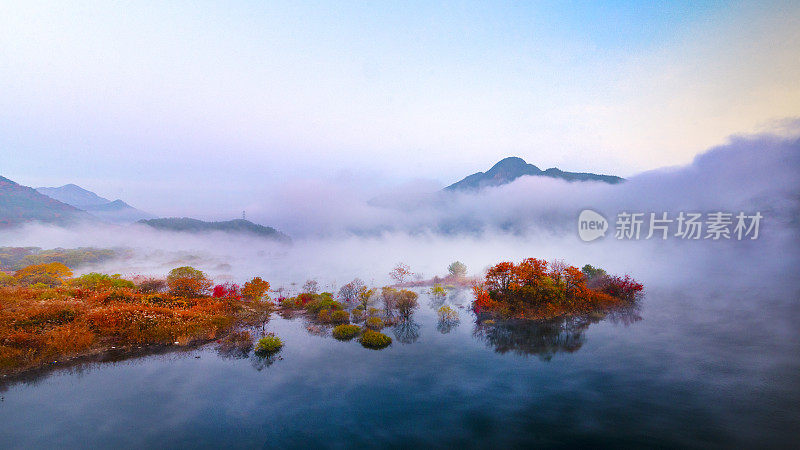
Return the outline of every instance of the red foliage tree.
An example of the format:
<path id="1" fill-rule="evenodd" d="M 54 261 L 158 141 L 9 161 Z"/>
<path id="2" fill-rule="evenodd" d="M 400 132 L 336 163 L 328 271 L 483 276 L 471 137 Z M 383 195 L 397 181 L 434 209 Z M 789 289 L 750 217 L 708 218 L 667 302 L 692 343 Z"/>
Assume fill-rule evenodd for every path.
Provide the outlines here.
<path id="1" fill-rule="evenodd" d="M 544 318 L 567 314 L 577 314 L 600 310 L 634 300 L 636 294 L 643 289 L 642 285 L 628 276 L 622 277 L 614 277 L 604 276 L 600 282 L 593 282 L 591 287 L 587 285 L 587 277 L 581 270 L 562 261 L 555 261 L 549 264 L 543 260 L 529 257 L 518 264 L 507 262 L 499 263 L 488 270 L 483 284 L 473 288 L 475 299 L 472 305 L 474 312 L 480 315 L 487 314 L 503 316 Z"/>

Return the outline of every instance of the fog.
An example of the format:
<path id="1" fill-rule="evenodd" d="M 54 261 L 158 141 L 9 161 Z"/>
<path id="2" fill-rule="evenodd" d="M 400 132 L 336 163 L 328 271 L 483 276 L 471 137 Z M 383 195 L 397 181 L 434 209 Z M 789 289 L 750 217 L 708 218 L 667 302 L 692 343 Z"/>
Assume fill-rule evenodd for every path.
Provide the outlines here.
<path id="1" fill-rule="evenodd" d="M 171 268 L 188 263 L 205 271 L 218 281 L 242 281 L 257 275 L 292 292 L 307 279 L 317 279 L 323 288 L 333 290 L 357 276 L 374 285 L 388 283 L 388 273 L 397 262 L 408 263 L 414 272 L 426 278 L 445 274 L 447 265 L 457 259 L 467 264 L 470 273 L 477 274 L 498 261 L 534 257 L 563 260 L 577 266 L 590 263 L 617 273 L 629 273 L 640 279 L 673 283 L 750 283 L 785 271 L 798 263 L 798 212 L 800 208 L 800 141 L 796 134 L 740 136 L 697 157 L 692 164 L 639 174 L 620 185 L 570 182 L 527 176 L 512 183 L 473 194 L 435 193 L 408 184 L 399 191 L 379 196 L 323 184 L 296 184 L 265 199 L 254 220 L 274 227 L 294 237 L 290 246 L 263 239 L 220 233 L 194 235 L 152 230 L 142 225 L 116 226 L 86 226 L 70 229 L 31 224 L 0 235 L 0 245 L 51 248 L 89 246 L 120 249 L 120 257 L 104 264 L 79 268 L 78 273 L 97 270 L 114 273 L 163 276 Z M 757 240 L 685 241 L 673 236 L 666 240 L 646 239 L 646 222 L 641 240 L 615 240 L 614 221 L 619 212 L 669 212 L 672 218 L 680 211 L 761 213 L 764 217 Z M 577 215 L 586 207 L 604 214 L 611 228 L 606 237 L 594 242 L 582 242 L 577 235 Z"/>

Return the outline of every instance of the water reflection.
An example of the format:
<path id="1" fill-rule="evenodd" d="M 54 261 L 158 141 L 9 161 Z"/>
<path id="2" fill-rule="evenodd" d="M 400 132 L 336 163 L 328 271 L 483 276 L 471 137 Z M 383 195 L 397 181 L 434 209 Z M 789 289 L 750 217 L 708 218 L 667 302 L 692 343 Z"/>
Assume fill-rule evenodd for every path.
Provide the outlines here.
<path id="1" fill-rule="evenodd" d="M 414 321 L 413 317 L 408 318 L 400 321 L 394 326 L 393 331 L 395 337 L 401 344 L 411 344 L 419 340 L 421 325 Z"/>
<path id="2" fill-rule="evenodd" d="M 448 334 L 459 325 L 460 321 L 457 320 L 441 319 L 437 321 L 437 331 L 443 334 Z"/>
<path id="3" fill-rule="evenodd" d="M 477 338 L 492 348 L 498 353 L 504 354 L 510 352 L 523 356 L 533 355 L 544 361 L 550 361 L 556 353 L 572 353 L 578 351 L 585 342 L 585 332 L 591 325 L 607 319 L 615 323 L 620 323 L 627 325 L 641 320 L 636 305 L 628 308 L 622 308 L 603 314 L 592 314 L 584 316 L 568 317 L 537 321 L 523 320 L 497 321 L 488 320 L 476 323 L 472 334 Z"/>
<path id="4" fill-rule="evenodd" d="M 283 359 L 280 355 L 276 354 L 269 355 L 264 357 L 253 354 L 250 358 L 250 362 L 252 367 L 258 371 L 261 371 L 275 363 L 277 361 Z"/>

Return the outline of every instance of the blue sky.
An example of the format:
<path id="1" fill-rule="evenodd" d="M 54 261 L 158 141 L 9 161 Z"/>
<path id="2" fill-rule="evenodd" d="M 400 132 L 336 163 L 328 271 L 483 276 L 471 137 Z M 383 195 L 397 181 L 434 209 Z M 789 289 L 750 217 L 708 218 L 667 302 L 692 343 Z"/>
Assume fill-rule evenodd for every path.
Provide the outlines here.
<path id="1" fill-rule="evenodd" d="M 208 208 L 228 214 L 275 187 L 315 179 L 356 187 L 368 193 L 417 178 L 446 185 L 469 173 L 485 169 L 504 156 L 517 155 L 538 166 L 624 175 L 690 161 L 695 155 L 735 134 L 765 130 L 781 119 L 800 115 L 800 9 L 797 2 L 338 2 L 253 2 L 4 2 L 0 24 L 0 174 L 29 185 L 58 185 L 74 182 L 108 197 L 119 197 L 160 214 L 199 214 Z M 211 187 L 200 196 L 197 187 Z"/>

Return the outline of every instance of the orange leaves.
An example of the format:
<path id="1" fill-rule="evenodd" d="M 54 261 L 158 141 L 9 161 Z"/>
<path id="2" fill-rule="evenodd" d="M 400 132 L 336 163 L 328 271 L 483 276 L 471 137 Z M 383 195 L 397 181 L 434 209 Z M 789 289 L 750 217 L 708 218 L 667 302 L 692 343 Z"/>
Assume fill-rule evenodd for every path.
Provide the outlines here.
<path id="1" fill-rule="evenodd" d="M 170 292 L 175 295 L 190 297 L 206 295 L 209 291 L 213 283 L 206 277 L 205 273 L 190 266 L 183 266 L 171 270 L 167 278 L 167 282 Z"/>
<path id="2" fill-rule="evenodd" d="M 102 350 L 111 345 L 158 344 L 188 343 L 215 338 L 238 322 L 249 320 L 245 313 L 254 314 L 269 310 L 267 304 L 243 302 L 238 295 L 216 298 L 204 295 L 210 283 L 203 273 L 189 266 L 171 271 L 169 280 L 172 292 L 166 293 L 132 284 L 118 277 L 92 274 L 82 280 L 102 282 L 60 283 L 54 288 L 32 282 L 21 285 L 0 287 L 0 372 L 12 371 L 36 367 L 44 363 Z M 47 267 L 31 267 L 18 273 L 22 277 L 47 276 L 66 276 L 66 272 L 48 263 Z M 251 298 L 262 298 L 269 288 L 269 283 L 258 277 L 245 285 Z"/>
<path id="3" fill-rule="evenodd" d="M 516 265 L 510 262 L 502 262 L 490 268 L 487 272 L 484 284 L 474 287 L 475 300 L 471 306 L 477 315 L 494 315 L 519 318 L 534 318 L 541 319 L 570 314 L 579 314 L 611 308 L 631 299 L 643 286 L 627 276 L 623 278 L 605 276 L 601 283 L 594 289 L 587 286 L 587 278 L 583 271 L 560 261 L 555 261 L 549 264 L 542 259 L 528 258 Z"/>
<path id="4" fill-rule="evenodd" d="M 40 283 L 49 286 L 56 286 L 62 284 L 64 278 L 72 277 L 72 272 L 68 267 L 61 263 L 57 262 L 52 263 L 31 265 L 16 271 L 14 276 L 21 285 L 30 285 Z"/>
<path id="5" fill-rule="evenodd" d="M 249 300 L 260 301 L 270 289 L 270 283 L 265 281 L 259 277 L 255 277 L 250 281 L 245 283 L 242 288 L 241 293 L 243 297 Z"/>

